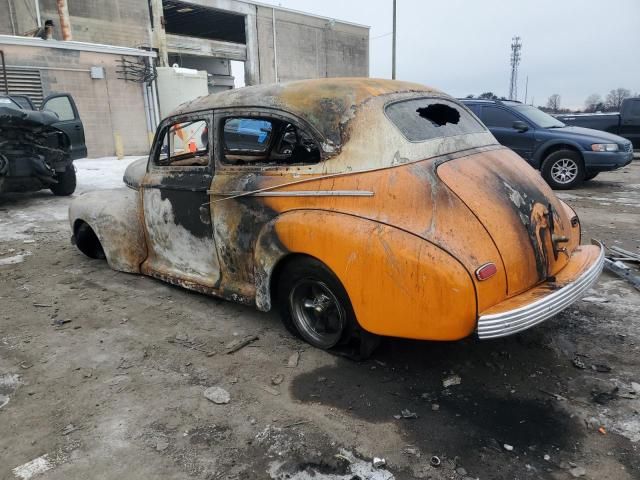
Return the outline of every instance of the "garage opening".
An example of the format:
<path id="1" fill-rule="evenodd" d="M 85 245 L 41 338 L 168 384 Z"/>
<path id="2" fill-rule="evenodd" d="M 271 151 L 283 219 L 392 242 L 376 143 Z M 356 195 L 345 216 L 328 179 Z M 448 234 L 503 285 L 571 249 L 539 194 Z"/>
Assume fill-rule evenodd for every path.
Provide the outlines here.
<path id="1" fill-rule="evenodd" d="M 163 0 L 163 9 L 166 26 L 166 32 L 170 34 L 189 36 L 199 38 L 244 44 L 246 44 L 245 17 L 242 15 L 175 0 Z"/>

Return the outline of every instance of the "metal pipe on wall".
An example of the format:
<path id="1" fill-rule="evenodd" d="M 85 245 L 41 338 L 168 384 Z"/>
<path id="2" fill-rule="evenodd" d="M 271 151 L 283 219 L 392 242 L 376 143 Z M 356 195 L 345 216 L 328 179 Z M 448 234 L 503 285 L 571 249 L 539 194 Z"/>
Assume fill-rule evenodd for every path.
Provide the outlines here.
<path id="1" fill-rule="evenodd" d="M 4 53 L 1 49 L 0 52 L 0 58 L 2 65 L 3 81 L 4 79 L 5 94 L 9 94 L 8 80 L 7 76 L 5 58 Z"/>
<path id="2" fill-rule="evenodd" d="M 13 13 L 12 0 L 7 0 L 9 12 L 9 16 L 13 35 L 16 35 L 16 30 L 14 22 L 14 17 Z"/>
<path id="3" fill-rule="evenodd" d="M 35 6 L 36 17 L 37 25 L 38 27 L 42 27 L 41 15 L 40 11 L 39 0 L 34 0 Z"/>
<path id="4" fill-rule="evenodd" d="M 59 16 L 60 21 L 60 25 L 62 36 L 62 40 L 68 41 L 72 40 L 71 26 L 70 24 L 67 0 L 56 0 L 57 8 Z"/>
<path id="5" fill-rule="evenodd" d="M 279 82 L 278 69 L 277 46 L 276 20 L 276 16 L 275 15 L 276 9 L 272 7 L 272 19 L 273 39 L 274 61 L 274 68 L 275 82 L 277 83 Z"/>

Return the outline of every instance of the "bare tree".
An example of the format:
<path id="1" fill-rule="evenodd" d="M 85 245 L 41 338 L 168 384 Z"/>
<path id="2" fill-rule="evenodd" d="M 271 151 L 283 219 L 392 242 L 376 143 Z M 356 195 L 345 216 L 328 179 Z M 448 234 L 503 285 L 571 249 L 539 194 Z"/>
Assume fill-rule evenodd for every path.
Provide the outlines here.
<path id="1" fill-rule="evenodd" d="M 480 99 L 485 99 L 496 100 L 499 98 L 492 92 L 485 92 L 477 96 Z"/>
<path id="2" fill-rule="evenodd" d="M 560 107 L 561 98 L 559 94 L 553 94 L 548 98 L 546 106 L 549 109 L 555 113 L 557 113 Z"/>
<path id="3" fill-rule="evenodd" d="M 623 88 L 618 88 L 610 91 L 607 95 L 605 103 L 607 109 L 611 111 L 619 111 L 621 108 L 622 102 L 627 98 L 631 97 L 631 93 L 630 90 Z"/>
<path id="4" fill-rule="evenodd" d="M 600 95 L 596 93 L 589 95 L 585 101 L 585 111 L 592 113 L 603 109 L 604 105 L 602 99 Z"/>

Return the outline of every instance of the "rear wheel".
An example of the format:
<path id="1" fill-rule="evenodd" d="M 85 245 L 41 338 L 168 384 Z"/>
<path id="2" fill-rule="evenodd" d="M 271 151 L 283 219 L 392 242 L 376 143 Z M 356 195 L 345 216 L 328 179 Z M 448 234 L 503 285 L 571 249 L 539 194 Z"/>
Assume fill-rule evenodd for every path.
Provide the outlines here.
<path id="1" fill-rule="evenodd" d="M 560 150 L 550 154 L 543 162 L 541 172 L 543 177 L 553 189 L 570 189 L 575 187 L 581 183 L 585 178 L 584 165 L 581 157 L 578 152 L 571 150 Z"/>
<path id="2" fill-rule="evenodd" d="M 297 259 L 286 265 L 280 275 L 277 293 L 283 322 L 286 328 L 292 333 L 318 348 L 328 350 L 348 340 L 356 323 L 354 314 L 346 292 L 339 280 L 325 265 L 313 258 L 307 257 Z"/>
<path id="3" fill-rule="evenodd" d="M 59 196 L 68 196 L 72 194 L 75 190 L 76 186 L 76 175 L 74 167 L 71 165 L 63 172 L 57 173 L 55 178 L 59 183 L 50 186 L 50 189 L 54 195 Z"/>

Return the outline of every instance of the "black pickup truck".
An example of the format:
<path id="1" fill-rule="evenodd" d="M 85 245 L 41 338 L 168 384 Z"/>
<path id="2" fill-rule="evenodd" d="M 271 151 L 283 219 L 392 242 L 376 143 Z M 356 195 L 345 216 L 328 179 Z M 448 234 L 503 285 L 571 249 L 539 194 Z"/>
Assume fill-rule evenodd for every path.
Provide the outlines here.
<path id="1" fill-rule="evenodd" d="M 0 95 L 0 193 L 9 192 L 32 191 L 48 188 L 56 195 L 71 195 L 77 186 L 73 160 L 87 156 L 83 125 L 79 117 L 77 108 L 71 96 L 67 94 L 54 94 L 44 99 L 40 110 L 36 109 L 28 97 L 22 96 Z"/>
<path id="2" fill-rule="evenodd" d="M 631 141 L 633 144 L 634 149 L 640 149 L 640 97 L 636 98 L 629 98 L 624 100 L 619 113 L 570 114 L 561 114 L 556 116 L 561 122 L 570 125 L 600 130 L 618 135 Z"/>

